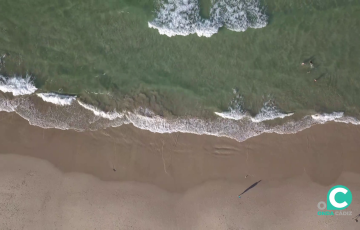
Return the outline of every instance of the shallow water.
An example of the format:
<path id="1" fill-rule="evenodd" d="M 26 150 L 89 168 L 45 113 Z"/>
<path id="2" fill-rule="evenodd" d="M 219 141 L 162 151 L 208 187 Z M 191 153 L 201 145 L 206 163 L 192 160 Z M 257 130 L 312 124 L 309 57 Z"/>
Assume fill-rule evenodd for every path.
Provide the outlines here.
<path id="1" fill-rule="evenodd" d="M 171 36 L 160 35 L 158 29 L 150 28 L 148 24 L 157 20 L 165 2 L 148 0 L 131 1 L 119 0 L 94 1 L 84 0 L 32 0 L 0 1 L 0 52 L 9 54 L 2 59 L 1 74 L 6 76 L 31 74 L 39 91 L 76 95 L 78 99 L 106 110 L 132 111 L 141 106 L 149 108 L 157 114 L 167 117 L 193 117 L 202 118 L 215 117 L 214 113 L 233 111 L 238 115 L 246 111 L 256 118 L 265 104 L 270 102 L 279 113 L 295 113 L 294 117 L 323 112 L 329 113 L 338 111 L 359 118 L 360 99 L 358 95 L 360 88 L 360 0 L 309 0 L 305 1 L 287 0 L 264 1 L 219 0 L 212 3 L 207 0 L 174 0 L 177 5 L 194 3 L 198 10 L 185 17 L 192 29 L 194 15 L 202 22 L 217 19 L 217 26 L 223 22 L 224 27 L 210 37 L 200 37 L 196 34 Z M 209 12 L 217 5 L 224 2 L 235 7 L 235 11 L 217 14 L 226 18 L 222 21 Z M 258 7 L 260 13 L 266 16 L 266 27 L 256 28 L 252 5 Z M 244 32 L 234 32 L 234 24 L 249 25 Z M 308 64 L 311 59 L 315 65 L 312 70 Z M 239 10 L 241 4 L 248 4 L 246 9 Z M 246 20 L 240 15 L 247 15 Z"/>

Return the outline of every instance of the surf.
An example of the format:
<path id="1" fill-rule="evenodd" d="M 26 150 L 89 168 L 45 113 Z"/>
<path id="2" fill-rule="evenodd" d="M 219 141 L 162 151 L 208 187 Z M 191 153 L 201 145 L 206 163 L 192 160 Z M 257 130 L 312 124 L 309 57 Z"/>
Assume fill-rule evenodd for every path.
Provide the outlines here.
<path id="1" fill-rule="evenodd" d="M 278 125 L 269 125 L 265 121 L 280 119 L 287 117 L 291 117 L 294 113 L 286 113 L 277 108 L 273 100 L 269 100 L 264 102 L 263 106 L 255 116 L 251 116 L 243 107 L 243 99 L 236 90 L 232 90 L 235 95 L 233 99 L 230 103 L 229 110 L 222 112 L 214 112 L 219 117 L 212 119 L 208 119 L 196 117 L 163 117 L 156 114 L 149 109 L 141 106 L 132 111 L 122 111 L 120 112 L 115 110 L 106 112 L 93 105 L 82 102 L 78 97 L 70 95 L 61 95 L 53 92 L 45 93 L 34 93 L 37 89 L 28 75 L 24 78 L 18 77 L 9 78 L 1 76 L 0 79 L 2 83 L 0 90 L 6 93 L 13 93 L 13 98 L 0 93 L 0 111 L 11 112 L 15 112 L 25 119 L 29 121 L 30 124 L 44 128 L 55 128 L 64 130 L 71 129 L 78 131 L 94 130 L 105 129 L 109 127 L 118 127 L 122 125 L 130 124 L 140 129 L 156 133 L 172 133 L 179 132 L 230 138 L 240 142 L 263 133 L 293 134 L 318 124 L 324 124 L 330 122 L 338 122 L 356 125 L 360 125 L 360 121 L 353 117 L 345 116 L 344 112 L 323 113 L 307 115 L 298 120 L 286 120 L 285 123 Z"/>
<path id="2" fill-rule="evenodd" d="M 268 17 L 265 13 L 264 7 L 261 6 L 259 0 L 216 0 L 212 1 L 212 6 L 210 10 L 210 19 L 205 19 L 200 16 L 200 9 L 198 0 L 170 0 L 166 1 L 161 1 L 157 10 L 155 19 L 149 22 L 148 23 L 149 28 L 153 28 L 158 30 L 160 34 L 170 37 L 178 35 L 185 36 L 192 34 L 196 34 L 200 37 L 210 37 L 218 32 L 219 29 L 223 27 L 236 32 L 241 32 L 245 31 L 249 28 L 262 28 L 267 25 Z"/>
<path id="3" fill-rule="evenodd" d="M 76 100 L 76 96 L 63 95 L 54 93 L 37 93 L 36 95 L 42 99 L 43 101 L 55 104 L 56 105 L 64 106 L 67 105 L 71 105 L 72 102 Z"/>
<path id="4" fill-rule="evenodd" d="M 140 129 L 156 133 L 173 133 L 177 132 L 201 135 L 210 135 L 220 137 L 226 137 L 241 142 L 264 133 L 293 134 L 308 128 L 314 125 L 330 122 L 339 122 L 360 125 L 360 121 L 352 117 L 345 116 L 343 112 L 336 112 L 329 114 L 322 114 L 308 115 L 297 121 L 292 120 L 288 121 L 281 125 L 271 126 L 263 122 L 264 119 L 246 117 L 237 120 L 224 116 L 213 119 L 206 119 L 191 117 L 165 118 L 157 115 L 147 108 L 139 108 L 134 111 L 124 111 L 120 112 L 116 111 L 106 112 L 92 105 L 86 104 L 75 98 L 72 103 L 60 106 L 56 104 L 40 101 L 40 103 L 47 103 L 48 109 L 39 109 L 44 105 L 39 105 L 34 98 L 38 95 L 17 96 L 11 99 L 0 97 L 0 111 L 11 112 L 15 112 L 25 119 L 29 121 L 30 124 L 44 128 L 55 128 L 65 130 L 72 129 L 78 131 L 94 130 L 105 129 L 109 127 L 118 127 L 123 125 L 130 124 Z M 279 119 L 279 116 L 273 116 L 272 119 Z"/>
<path id="5" fill-rule="evenodd" d="M 30 75 L 26 75 L 25 79 L 19 76 L 7 77 L 0 75 L 0 91 L 4 92 L 5 93 L 10 93 L 14 95 L 12 96 L 28 95 L 34 93 L 37 89 L 34 84 Z"/>

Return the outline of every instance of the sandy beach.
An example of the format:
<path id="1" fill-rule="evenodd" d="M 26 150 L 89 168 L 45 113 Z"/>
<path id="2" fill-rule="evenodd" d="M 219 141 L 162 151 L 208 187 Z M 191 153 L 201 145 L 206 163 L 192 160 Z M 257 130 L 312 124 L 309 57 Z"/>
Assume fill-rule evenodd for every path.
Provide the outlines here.
<path id="1" fill-rule="evenodd" d="M 360 224 L 351 219 L 360 213 L 360 153 L 360 126 L 336 123 L 314 126 L 294 135 L 264 134 L 241 143 L 225 138 L 176 133 L 170 134 L 156 134 L 138 129 L 130 125 L 93 132 L 77 132 L 68 130 L 44 129 L 33 126 L 16 114 L 0 112 L 0 229 L 271 229 L 359 229 Z M 346 211 L 352 211 L 352 216 L 318 216 L 317 202 L 326 201 L 328 189 L 339 184 L 347 186 L 353 194 L 353 201 Z M 260 179 L 260 183 L 239 198 L 239 194 Z"/>
<path id="2" fill-rule="evenodd" d="M 360 230 L 360 0 L 114 0 L 100 1 L 78 0 L 1 0 L 0 5 L 0 230 L 314 230 Z"/>

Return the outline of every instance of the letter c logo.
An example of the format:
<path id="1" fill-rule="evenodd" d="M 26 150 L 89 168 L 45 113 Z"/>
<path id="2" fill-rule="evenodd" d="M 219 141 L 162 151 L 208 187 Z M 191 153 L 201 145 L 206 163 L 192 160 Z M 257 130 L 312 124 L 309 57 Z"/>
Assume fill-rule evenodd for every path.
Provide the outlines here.
<path id="1" fill-rule="evenodd" d="M 352 200 L 352 194 L 350 190 L 346 187 L 341 185 L 336 185 L 338 186 L 335 186 L 329 190 L 327 200 L 327 209 L 330 210 L 341 210 L 346 208 L 351 204 Z"/>
<path id="2" fill-rule="evenodd" d="M 340 188 L 336 188 L 330 192 L 329 198 L 330 202 L 334 207 L 339 208 L 343 208 L 347 206 L 349 204 L 345 201 L 341 203 L 338 203 L 335 199 L 335 195 L 340 192 L 344 194 L 345 194 L 349 191 L 346 189 L 342 188 L 338 187 Z"/>

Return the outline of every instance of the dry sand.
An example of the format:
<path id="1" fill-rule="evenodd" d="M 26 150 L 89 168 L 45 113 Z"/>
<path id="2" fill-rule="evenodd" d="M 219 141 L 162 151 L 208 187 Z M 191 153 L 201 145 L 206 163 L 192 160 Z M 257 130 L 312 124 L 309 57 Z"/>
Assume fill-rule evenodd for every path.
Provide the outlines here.
<path id="1" fill-rule="evenodd" d="M 294 135 L 265 134 L 241 143 L 229 139 L 188 134 L 155 134 L 134 128 L 130 125 L 93 132 L 65 131 L 35 127 L 15 114 L 0 113 L 0 229 L 195 229 L 360 229 L 360 224 L 351 219 L 360 213 L 360 153 L 360 127 L 344 124 L 334 124 L 318 125 Z M 318 216 L 317 202 L 325 201 L 329 189 L 338 183 L 347 186 L 353 194 L 353 202 L 345 211 L 352 211 L 353 216 Z M 238 199 L 238 195 L 252 184 L 260 180 L 259 184 Z"/>

